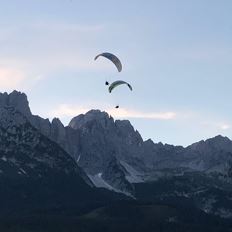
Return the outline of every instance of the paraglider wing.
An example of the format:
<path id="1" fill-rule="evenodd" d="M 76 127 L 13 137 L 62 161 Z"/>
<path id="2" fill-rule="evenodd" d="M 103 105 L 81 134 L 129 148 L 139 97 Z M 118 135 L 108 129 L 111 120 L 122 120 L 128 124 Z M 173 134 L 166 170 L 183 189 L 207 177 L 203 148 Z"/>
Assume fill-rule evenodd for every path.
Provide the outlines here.
<path id="1" fill-rule="evenodd" d="M 121 62 L 118 57 L 117 57 L 113 54 L 109 53 L 105 52 L 107 53 L 102 53 L 96 56 L 94 59 L 95 61 L 98 57 L 102 56 L 108 59 L 113 62 L 116 67 L 119 73 L 120 72 L 122 71 L 122 66 Z"/>
<path id="2" fill-rule="evenodd" d="M 120 85 L 125 84 L 128 86 L 131 91 L 132 91 L 132 86 L 128 83 L 124 81 L 120 80 L 113 82 L 109 87 L 108 89 L 110 93 L 111 93 L 113 89 Z"/>
<path id="3" fill-rule="evenodd" d="M 127 84 L 131 91 L 132 91 L 132 86 L 131 85 L 127 83 Z"/>

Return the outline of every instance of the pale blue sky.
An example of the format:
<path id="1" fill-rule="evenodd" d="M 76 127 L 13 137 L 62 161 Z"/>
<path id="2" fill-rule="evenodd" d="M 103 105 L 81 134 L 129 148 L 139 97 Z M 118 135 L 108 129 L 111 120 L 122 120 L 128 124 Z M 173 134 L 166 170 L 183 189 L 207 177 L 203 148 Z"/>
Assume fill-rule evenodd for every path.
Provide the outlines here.
<path id="1" fill-rule="evenodd" d="M 232 61 L 232 0 L 166 0 L 126 1 L 54 0 L 16 0 L 0 1 L 0 90 L 9 92 L 14 89 L 24 91 L 28 96 L 33 113 L 50 118 L 59 117 L 66 125 L 74 115 L 92 108 L 97 108 L 108 111 L 116 117 L 130 119 L 134 127 L 138 129 L 144 139 L 151 138 L 156 142 L 187 145 L 193 142 L 220 134 L 225 135 L 232 138 L 232 110 L 231 105 L 232 93 L 231 89 L 232 83 L 231 73 Z M 123 71 L 119 74 L 112 64 L 102 58 L 94 62 L 94 56 L 101 52 L 113 52 L 121 59 L 123 66 Z M 121 79 L 129 81 L 135 90 L 131 93 L 127 88 L 121 88 L 110 95 L 104 85 L 105 80 L 111 81 Z M 121 105 L 119 111 L 113 110 L 116 104 Z"/>

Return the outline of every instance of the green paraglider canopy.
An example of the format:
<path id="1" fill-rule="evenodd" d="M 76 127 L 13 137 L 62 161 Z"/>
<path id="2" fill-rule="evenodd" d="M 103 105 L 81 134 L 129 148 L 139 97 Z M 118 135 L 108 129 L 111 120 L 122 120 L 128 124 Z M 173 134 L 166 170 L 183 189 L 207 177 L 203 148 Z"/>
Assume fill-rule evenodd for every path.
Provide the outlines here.
<path id="1" fill-rule="evenodd" d="M 105 52 L 106 53 L 102 53 L 96 56 L 94 60 L 95 60 L 99 57 L 101 56 L 106 58 L 110 60 L 112 62 L 113 62 L 116 67 L 119 73 L 120 72 L 122 71 L 122 66 L 121 62 L 118 57 L 117 57 L 113 54 Z"/>
<path id="2" fill-rule="evenodd" d="M 132 92 L 132 86 L 128 83 L 124 81 L 120 80 L 119 80 L 117 81 L 116 81 L 110 84 L 109 88 L 108 89 L 110 93 L 111 93 L 113 89 L 120 85 L 126 84 Z"/>

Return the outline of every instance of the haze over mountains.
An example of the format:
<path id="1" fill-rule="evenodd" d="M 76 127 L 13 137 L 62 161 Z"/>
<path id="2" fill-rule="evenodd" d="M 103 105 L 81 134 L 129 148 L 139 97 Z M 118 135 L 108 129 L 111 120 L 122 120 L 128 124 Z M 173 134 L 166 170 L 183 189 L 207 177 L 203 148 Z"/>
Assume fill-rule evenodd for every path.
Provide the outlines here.
<path id="1" fill-rule="evenodd" d="M 138 132 L 133 127 L 128 120 L 115 120 L 105 112 L 97 110 L 91 110 L 85 114 L 74 117 L 66 128 L 58 118 L 54 118 L 51 122 L 31 113 L 26 95 L 16 91 L 9 94 L 5 93 L 0 93 L 0 187 L 0 199 L 9 199 L 2 203 L 2 213 L 25 209 L 27 205 L 30 209 L 73 208 L 94 208 L 93 205 L 101 205 L 105 202 L 110 202 L 120 199 L 130 199 L 186 206 L 210 215 L 214 215 L 224 218 L 232 218 L 232 141 L 228 138 L 219 135 L 213 138 L 195 143 L 185 148 L 161 143 L 155 144 L 151 139 L 144 141 Z"/>

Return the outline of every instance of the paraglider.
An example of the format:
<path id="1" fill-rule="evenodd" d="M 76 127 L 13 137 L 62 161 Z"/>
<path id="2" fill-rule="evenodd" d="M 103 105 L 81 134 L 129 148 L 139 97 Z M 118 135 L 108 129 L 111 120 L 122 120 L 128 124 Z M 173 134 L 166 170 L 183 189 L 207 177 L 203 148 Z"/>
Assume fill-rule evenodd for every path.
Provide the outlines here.
<path id="1" fill-rule="evenodd" d="M 113 89 L 119 86 L 120 85 L 124 85 L 124 84 L 128 86 L 131 91 L 132 91 L 132 86 L 128 83 L 124 81 L 120 80 L 117 80 L 119 81 L 116 81 L 110 84 L 109 88 L 108 89 L 109 93 L 111 93 Z"/>
<path id="2" fill-rule="evenodd" d="M 98 55 L 93 59 L 95 60 L 99 59 L 97 58 L 101 56 L 106 58 L 110 60 L 112 62 L 113 62 L 116 67 L 119 73 L 120 72 L 122 71 L 122 66 L 121 62 L 118 57 L 111 53 L 105 52 L 106 53 L 102 53 Z"/>
<path id="3" fill-rule="evenodd" d="M 120 72 L 122 71 L 122 66 L 121 62 L 118 57 L 111 53 L 105 52 L 97 55 L 94 59 L 95 60 L 96 60 L 101 56 L 106 58 L 110 60 L 116 67 L 119 73 Z M 132 86 L 128 83 L 122 80 L 118 80 L 111 83 L 110 83 L 107 81 L 105 81 L 105 84 L 106 86 L 107 84 L 109 93 L 110 93 L 117 87 L 121 85 L 127 85 L 130 90 L 132 91 Z M 119 105 L 116 105 L 115 108 L 118 109 L 119 107 Z"/>

